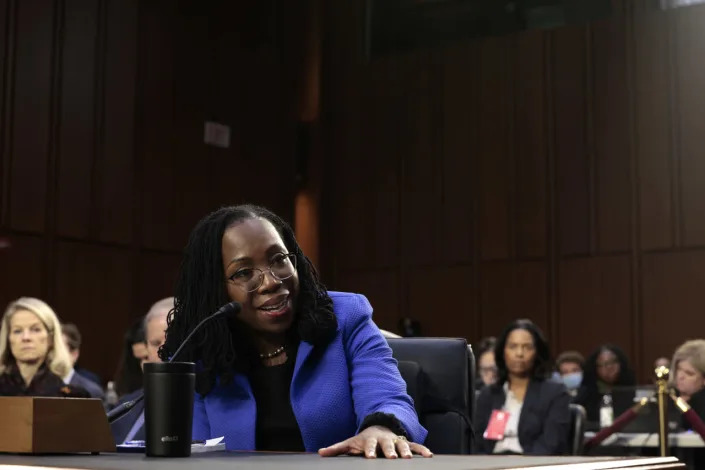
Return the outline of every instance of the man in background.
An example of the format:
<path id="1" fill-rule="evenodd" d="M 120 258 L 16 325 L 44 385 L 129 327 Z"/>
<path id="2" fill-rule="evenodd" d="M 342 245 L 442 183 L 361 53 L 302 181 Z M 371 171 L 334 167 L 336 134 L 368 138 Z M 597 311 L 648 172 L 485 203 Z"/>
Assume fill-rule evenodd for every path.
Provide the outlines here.
<path id="1" fill-rule="evenodd" d="M 82 338 L 80 332 L 75 324 L 70 323 L 62 324 L 62 333 L 64 341 L 70 353 L 72 364 L 72 368 L 67 375 L 63 379 L 66 384 L 80 387 L 86 390 L 92 398 L 104 399 L 104 392 L 100 384 L 88 378 L 76 369 L 76 364 L 80 356 L 80 350 Z"/>
<path id="2" fill-rule="evenodd" d="M 167 315 L 174 306 L 174 297 L 168 297 L 157 302 L 152 306 L 144 319 L 144 328 L 147 353 L 147 362 L 161 362 L 158 355 L 158 351 L 165 341 L 165 333 L 167 326 Z M 144 401 L 140 401 L 127 414 L 111 424 L 111 429 L 116 444 L 121 444 L 127 441 L 140 440 L 145 440 L 144 419 Z M 135 399 L 144 392 L 142 388 L 123 397 L 118 406 L 125 402 Z"/>
<path id="3" fill-rule="evenodd" d="M 660 367 L 665 367 L 670 369 L 671 365 L 671 361 L 669 358 L 663 357 L 658 357 L 654 362 L 654 366 L 653 364 L 654 370 L 655 370 Z M 670 372 L 675 373 L 675 370 Z"/>

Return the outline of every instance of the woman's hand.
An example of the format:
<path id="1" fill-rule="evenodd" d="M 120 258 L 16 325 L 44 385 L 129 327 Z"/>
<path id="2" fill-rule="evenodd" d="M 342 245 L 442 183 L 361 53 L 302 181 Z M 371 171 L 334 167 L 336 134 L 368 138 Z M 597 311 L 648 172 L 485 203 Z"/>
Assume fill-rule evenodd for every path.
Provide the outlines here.
<path id="1" fill-rule="evenodd" d="M 367 458 L 376 458 L 378 450 L 381 450 L 386 458 L 394 459 L 400 456 L 403 458 L 411 458 L 413 454 L 419 454 L 425 457 L 432 457 L 433 455 L 428 448 L 420 444 L 409 442 L 403 436 L 399 436 L 395 434 L 387 428 L 382 426 L 372 426 L 365 429 L 360 433 L 348 439 L 325 448 L 319 449 L 318 454 L 324 457 L 335 456 L 343 454 L 359 455 L 363 455 Z"/>

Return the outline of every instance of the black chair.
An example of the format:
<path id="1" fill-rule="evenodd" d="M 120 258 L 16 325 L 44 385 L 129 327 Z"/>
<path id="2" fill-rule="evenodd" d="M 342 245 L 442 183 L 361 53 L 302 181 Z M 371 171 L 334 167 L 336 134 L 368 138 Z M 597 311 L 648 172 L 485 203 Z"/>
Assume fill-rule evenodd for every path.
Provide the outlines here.
<path id="1" fill-rule="evenodd" d="M 570 408 L 571 422 L 569 438 L 570 454 L 573 455 L 582 455 L 584 446 L 584 437 L 586 417 L 586 411 L 584 407 L 578 404 L 569 404 Z"/>
<path id="2" fill-rule="evenodd" d="M 470 408 L 468 413 L 471 423 L 475 416 L 475 411 L 477 392 L 476 382 L 477 378 L 476 363 L 472 346 L 468 343 L 468 363 L 469 399 Z"/>
<path id="3" fill-rule="evenodd" d="M 387 340 L 399 365 L 400 372 L 407 385 L 407 391 L 414 400 L 416 409 L 421 423 L 429 432 L 425 445 L 435 453 L 442 454 L 471 454 L 473 444 L 472 415 L 474 404 L 474 359 L 465 339 L 443 338 L 388 338 Z"/>

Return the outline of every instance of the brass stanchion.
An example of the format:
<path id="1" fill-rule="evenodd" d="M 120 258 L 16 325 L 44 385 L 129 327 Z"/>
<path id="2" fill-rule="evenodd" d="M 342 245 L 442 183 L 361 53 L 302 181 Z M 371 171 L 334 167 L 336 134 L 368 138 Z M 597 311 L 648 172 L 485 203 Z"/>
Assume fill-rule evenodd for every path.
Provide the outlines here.
<path id="1" fill-rule="evenodd" d="M 660 454 L 663 458 L 668 455 L 668 433 L 667 410 L 668 403 L 667 400 L 668 395 L 667 388 L 669 369 L 663 365 L 655 369 L 657 389 L 659 428 L 659 444 Z"/>

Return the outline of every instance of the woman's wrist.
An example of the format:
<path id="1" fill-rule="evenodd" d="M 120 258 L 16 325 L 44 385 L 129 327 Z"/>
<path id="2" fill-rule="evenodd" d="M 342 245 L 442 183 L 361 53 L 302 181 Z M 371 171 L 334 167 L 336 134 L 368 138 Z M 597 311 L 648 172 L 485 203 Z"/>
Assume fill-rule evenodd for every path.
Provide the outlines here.
<path id="1" fill-rule="evenodd" d="M 372 426 L 381 426 L 387 428 L 393 433 L 408 439 L 410 437 L 403 426 L 400 420 L 394 415 L 390 413 L 376 412 L 366 416 L 360 427 L 359 433 Z"/>

